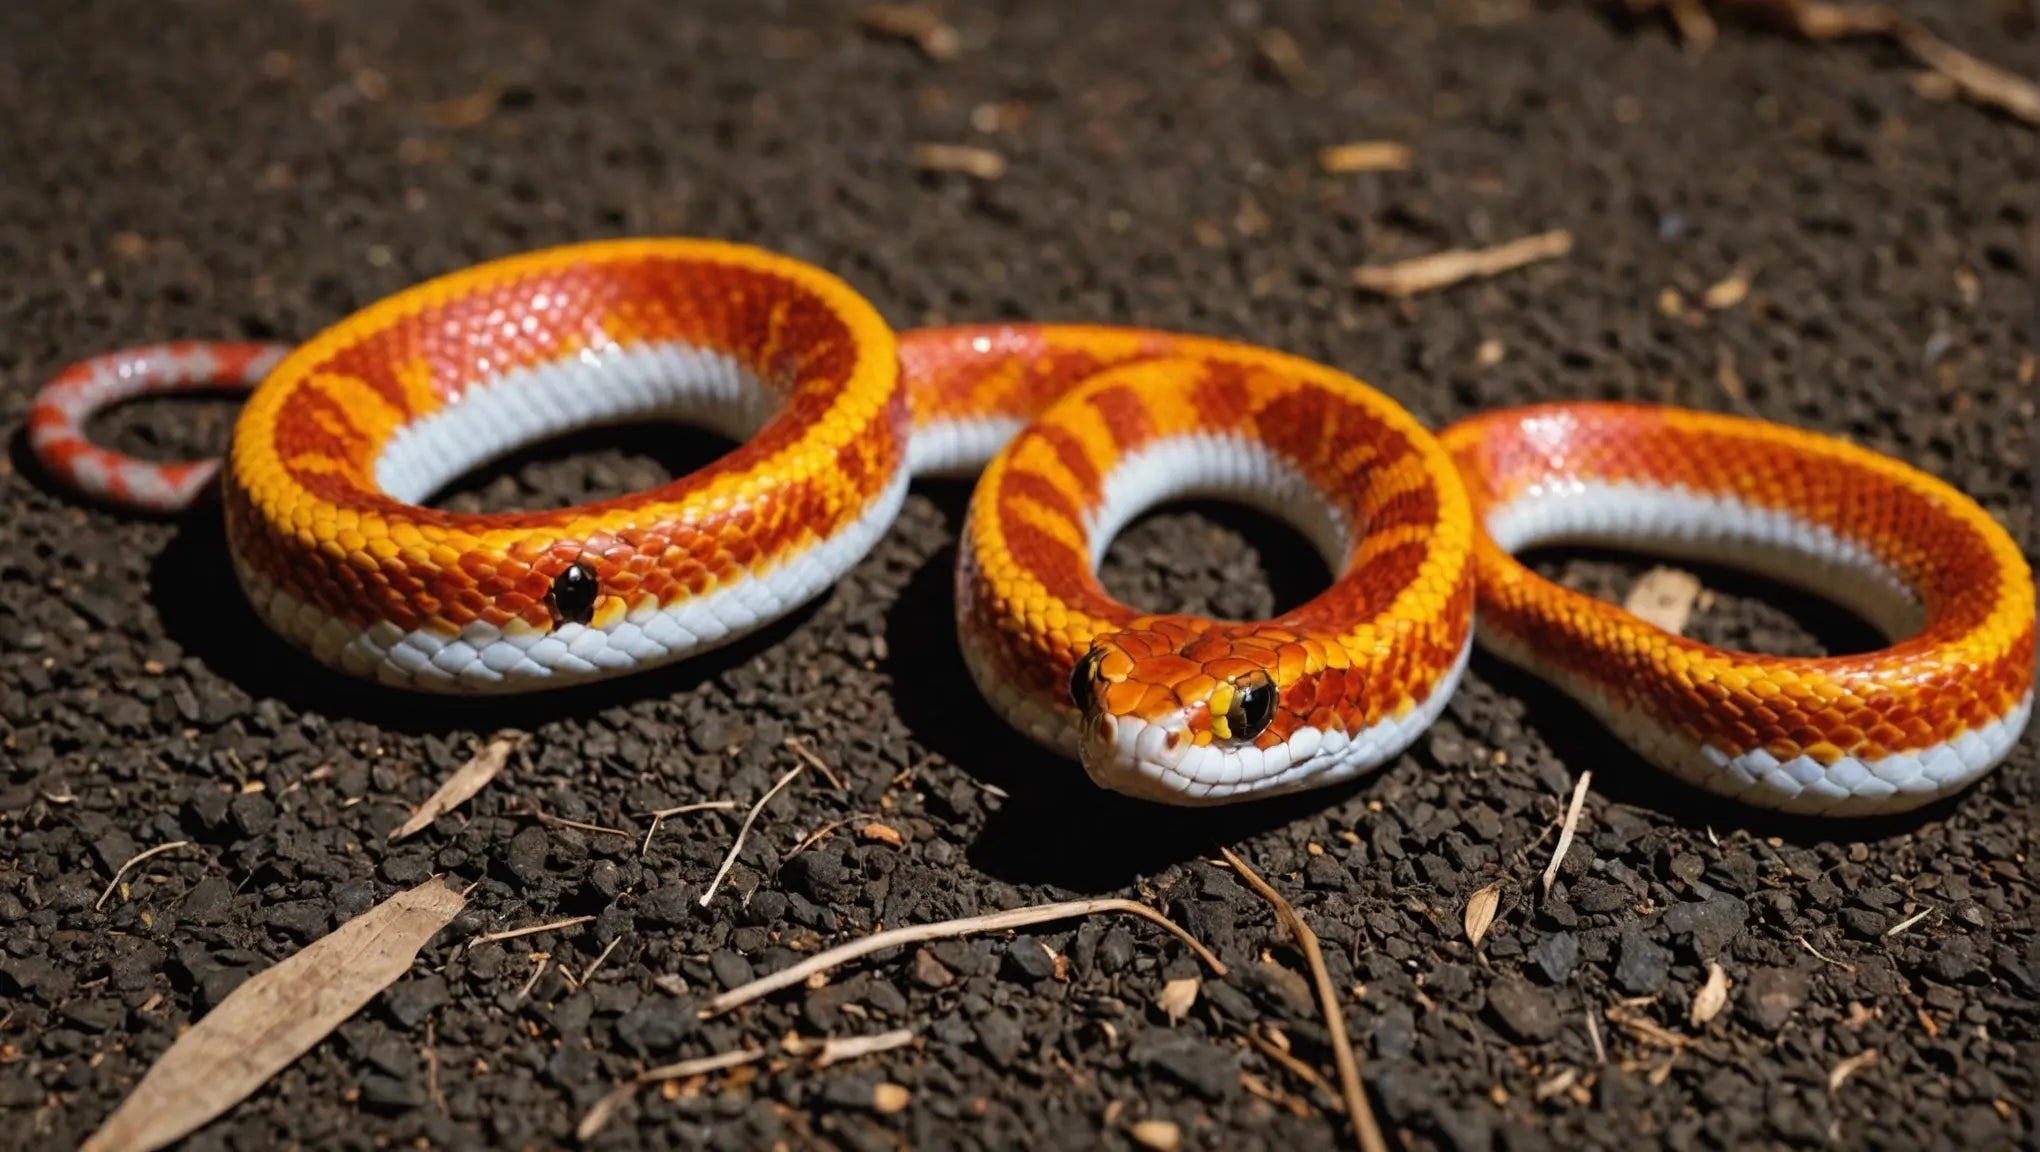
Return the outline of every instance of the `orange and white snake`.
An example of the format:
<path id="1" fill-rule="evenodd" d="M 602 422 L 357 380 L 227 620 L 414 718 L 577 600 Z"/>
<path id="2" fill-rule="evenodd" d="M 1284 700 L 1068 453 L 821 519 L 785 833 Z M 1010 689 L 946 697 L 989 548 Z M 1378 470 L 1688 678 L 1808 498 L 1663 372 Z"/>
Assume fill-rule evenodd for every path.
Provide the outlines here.
<path id="1" fill-rule="evenodd" d="M 188 343 L 79 363 L 47 386 L 30 414 L 31 445 L 50 471 L 115 502 L 176 509 L 212 486 L 215 464 L 151 465 L 92 447 L 82 425 L 97 408 L 153 388 L 253 384 L 218 482 L 235 573 L 262 620 L 323 663 L 356 676 L 426 692 L 518 692 L 630 673 L 698 653 L 754 630 L 830 587 L 890 526 L 914 474 L 982 472 L 970 502 L 956 578 L 957 634 L 976 685 L 1008 724 L 1080 761 L 1100 786 L 1175 804 L 1224 803 L 1346 781 L 1399 754 L 1437 715 L 1460 681 L 1477 628 L 1482 645 L 1569 692 L 1647 760 L 1692 784 L 1763 807 L 1840 815 L 1906 810 L 1960 789 L 2001 761 L 2023 732 L 2033 700 L 2035 595 L 2031 571 L 2009 535 L 1971 500 L 1923 472 L 1839 441 L 1758 421 L 1636 404 L 1557 404 L 1488 412 L 1433 434 L 1386 396 L 1327 366 L 1241 343 L 1134 329 L 1025 324 L 894 332 L 856 291 L 821 269 L 747 245 L 659 238 L 578 244 L 499 260 L 424 283 L 369 306 L 298 347 Z M 1737 563 L 1839 600 L 1888 633 L 1886 649 L 1814 660 L 1715 650 L 1536 576 L 1511 554 L 1562 540 Z M 1337 579 L 1314 599 L 1269 621 L 1240 622 L 1141 612 L 1108 596 L 1094 572 L 1112 535 L 1146 507 L 1185 494 L 1232 498 L 1293 522 L 1323 552 Z M 559 511 L 463 515 L 421 505 L 445 482 L 515 447 L 578 427 L 654 419 L 704 423 L 740 443 L 716 463 L 655 489 Z"/>

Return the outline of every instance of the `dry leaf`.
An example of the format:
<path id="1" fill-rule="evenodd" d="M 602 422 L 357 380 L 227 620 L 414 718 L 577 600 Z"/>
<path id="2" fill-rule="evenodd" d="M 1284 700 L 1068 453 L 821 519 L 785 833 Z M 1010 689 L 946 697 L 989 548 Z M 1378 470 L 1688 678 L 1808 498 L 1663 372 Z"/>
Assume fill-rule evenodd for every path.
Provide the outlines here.
<path id="1" fill-rule="evenodd" d="M 464 908 L 465 898 L 434 878 L 388 899 L 277 964 L 248 979 L 167 1049 L 111 1117 L 81 1145 L 81 1152 L 150 1152 L 179 1140 L 234 1106 L 320 1041 L 408 970 L 422 948 Z"/>
<path id="2" fill-rule="evenodd" d="M 1181 1130 L 1175 1123 L 1161 1120 L 1142 1120 L 1130 1126 L 1130 1134 L 1135 1141 L 1144 1147 L 1162 1152 L 1171 1152 L 1181 1146 Z"/>
<path id="3" fill-rule="evenodd" d="M 1464 280 L 1495 275 L 1535 262 L 1564 255 L 1573 246 L 1570 232 L 1555 229 L 1485 249 L 1463 249 L 1451 250 L 1384 266 L 1370 266 L 1353 269 L 1352 280 L 1357 287 L 1384 295 L 1407 296 L 1459 283 Z"/>
<path id="4" fill-rule="evenodd" d="M 1168 980 L 1157 999 L 1157 1003 L 1162 1009 L 1172 1025 L 1184 1018 L 1193 1006 L 1201 988 L 1201 978 L 1192 976 Z"/>
<path id="5" fill-rule="evenodd" d="M 1500 895 L 1499 886 L 1491 884 L 1476 891 L 1469 899 L 1464 912 L 1464 927 L 1470 942 L 1477 948 L 1493 923 L 1498 910 Z"/>
<path id="6" fill-rule="evenodd" d="M 907 1108 L 911 1101 L 911 1093 L 905 1086 L 889 1082 L 881 1082 L 873 1087 L 873 1107 L 876 1112 L 885 1115 L 895 1114 Z"/>
<path id="7" fill-rule="evenodd" d="M 1862 1052 L 1842 1060 L 1833 1067 L 1828 1076 L 1828 1089 L 1831 1095 L 1836 1094 L 1845 1081 L 1858 1070 L 1877 1061 L 1879 1053 L 1874 1049 L 1867 1049 Z"/>
<path id="8" fill-rule="evenodd" d="M 442 784 L 440 788 L 419 807 L 414 814 L 389 836 L 392 842 L 404 839 L 427 827 L 440 816 L 460 805 L 475 795 L 501 772 L 510 754 L 522 739 L 520 734 L 506 733 L 494 738 Z"/>
<path id="9" fill-rule="evenodd" d="M 1653 568 L 1637 581 L 1625 599 L 1625 610 L 1674 635 L 1682 633 L 1701 590 L 1699 578 L 1682 570 L 1660 566 Z"/>
<path id="10" fill-rule="evenodd" d="M 1707 981 L 1693 998 L 1689 1011 L 1689 1023 L 1695 1027 L 1704 1026 L 1717 1016 L 1726 1004 L 1730 982 L 1724 970 L 1719 963 L 1709 962 Z"/>

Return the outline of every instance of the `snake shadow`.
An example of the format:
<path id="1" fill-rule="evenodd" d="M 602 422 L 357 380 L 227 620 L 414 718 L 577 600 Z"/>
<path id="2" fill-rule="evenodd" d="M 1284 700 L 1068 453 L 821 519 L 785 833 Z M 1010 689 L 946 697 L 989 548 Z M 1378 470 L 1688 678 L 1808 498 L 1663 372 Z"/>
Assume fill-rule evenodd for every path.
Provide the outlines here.
<path id="1" fill-rule="evenodd" d="M 888 655 L 882 665 L 892 681 L 895 712 L 921 745 L 978 783 L 1004 793 L 989 804 L 984 829 L 966 853 L 973 867 L 1010 884 L 1047 884 L 1084 895 L 1116 891 L 1145 875 L 1353 801 L 1367 790 L 1374 776 L 1311 792 L 1213 808 L 1172 807 L 1124 796 L 1094 785 L 1080 765 L 1046 750 L 1007 725 L 977 691 L 961 654 L 954 617 L 956 546 L 950 543 L 921 566 L 890 608 L 886 625 Z M 1199 501 L 1164 505 L 1153 513 L 1187 508 L 1238 534 L 1262 555 L 1279 605 L 1298 603 L 1323 587 L 1322 563 L 1294 531 L 1233 505 Z M 969 487 L 944 481 L 918 487 L 943 511 L 953 529 L 962 525 Z"/>
<path id="2" fill-rule="evenodd" d="M 1761 838 L 1775 837 L 1802 847 L 1837 840 L 1878 840 L 1909 834 L 1951 815 L 1969 794 L 1970 788 L 1907 812 L 1852 818 L 1802 816 L 1754 807 L 1685 783 L 1649 763 L 1623 743 L 1590 712 L 1550 683 L 1477 648 L 1470 671 L 1498 692 L 1525 703 L 1524 723 L 1571 772 L 1594 770 L 1593 791 L 1602 800 L 1653 812 L 1687 826 L 1743 830 Z M 1767 605 L 1791 618 L 1823 653 L 1837 655 L 1874 651 L 1889 643 L 1870 623 L 1823 597 L 1730 567 L 1681 560 L 1679 565 L 1717 595 Z M 1610 563 L 1634 562 L 1633 553 L 1584 547 L 1553 547 L 1523 554 L 1524 561 L 1577 559 Z"/>
<path id="3" fill-rule="evenodd" d="M 256 614 L 232 571 L 222 517 L 216 497 L 191 508 L 179 521 L 175 536 L 150 565 L 150 596 L 167 634 L 184 652 L 255 699 L 271 698 L 299 712 L 355 719 L 389 731 L 409 733 L 485 732 L 504 728 L 531 729 L 567 718 L 588 716 L 651 698 L 665 698 L 691 691 L 781 643 L 819 608 L 820 596 L 740 639 L 660 668 L 614 679 L 518 695 L 434 695 L 390 687 L 333 672 L 273 632 Z M 595 429 L 543 441 L 502 457 L 453 481 L 438 498 L 482 488 L 534 465 L 612 448 L 646 456 L 679 477 L 728 452 L 728 440 L 686 426 L 662 424 Z"/>

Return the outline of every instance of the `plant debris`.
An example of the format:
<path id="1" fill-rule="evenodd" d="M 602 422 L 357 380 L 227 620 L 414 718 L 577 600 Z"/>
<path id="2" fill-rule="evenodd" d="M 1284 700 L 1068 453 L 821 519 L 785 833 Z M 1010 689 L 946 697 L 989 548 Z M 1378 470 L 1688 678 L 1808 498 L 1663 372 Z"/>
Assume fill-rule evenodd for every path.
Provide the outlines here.
<path id="1" fill-rule="evenodd" d="M 1342 1007 L 1326 970 L 1316 935 L 1291 904 L 1230 849 L 1221 849 L 1223 855 L 1248 884 L 1274 907 L 1280 920 L 1304 952 L 1310 967 L 1331 1040 L 1347 1111 L 1358 1145 L 1368 1152 L 1385 1152 L 1387 1146 L 1359 1080 L 1357 1059 L 1345 1029 Z"/>
<path id="2" fill-rule="evenodd" d="M 1490 884 L 1475 891 L 1466 904 L 1464 911 L 1464 928 L 1471 944 L 1477 948 L 1495 920 L 1500 901 L 1500 885 Z"/>
<path id="3" fill-rule="evenodd" d="M 1482 249 L 1453 249 L 1387 265 L 1361 267 L 1352 271 L 1352 282 L 1361 289 L 1392 297 L 1406 297 L 1454 285 L 1469 279 L 1490 277 L 1569 253 L 1573 242 L 1570 231 L 1553 230 Z"/>
<path id="4" fill-rule="evenodd" d="M 1376 171 L 1406 171 L 1412 164 L 1414 152 L 1408 145 L 1391 141 L 1359 141 L 1325 147 L 1319 150 L 1317 158 L 1321 170 L 1328 174 L 1346 174 Z"/>
<path id="5" fill-rule="evenodd" d="M 857 13 L 857 24 L 870 34 L 913 42 L 930 60 L 951 61 L 961 53 L 962 41 L 958 30 L 927 5 L 904 3 L 879 3 L 866 6 Z"/>
<path id="6" fill-rule="evenodd" d="M 983 181 L 995 181 L 1004 175 L 1006 168 L 1005 158 L 996 151 L 978 146 L 934 143 L 916 145 L 913 151 L 913 165 L 924 171 L 961 173 Z"/>
<path id="7" fill-rule="evenodd" d="M 300 1056 L 406 972 L 424 945 L 462 910 L 466 899 L 434 877 L 373 907 L 289 957 L 247 979 L 168 1048 L 111 1117 L 84 1142 L 82 1152 L 148 1152 L 177 1141 L 234 1106 Z"/>
<path id="8" fill-rule="evenodd" d="M 1632 587 L 1623 605 L 1626 611 L 1671 634 L 1678 635 L 1684 631 L 1693 608 L 1702 591 L 1702 585 L 1697 577 L 1686 571 L 1658 565 L 1649 570 Z"/>
<path id="9" fill-rule="evenodd" d="M 1226 966 L 1180 926 L 1142 903 L 1117 898 L 1102 898 L 1044 905 L 929 924 L 891 929 L 850 941 L 714 997 L 702 1011 L 703 1017 L 717 1014 L 784 988 L 793 986 L 848 961 L 903 944 L 1016 928 L 1045 922 L 1112 911 L 1134 914 L 1163 927 L 1185 943 L 1216 975 L 1225 975 Z"/>
<path id="10" fill-rule="evenodd" d="M 510 755 L 525 737 L 520 733 L 502 733 L 491 739 L 451 776 L 401 825 L 389 834 L 392 842 L 403 840 L 428 827 L 440 817 L 473 797 L 502 771 Z"/>

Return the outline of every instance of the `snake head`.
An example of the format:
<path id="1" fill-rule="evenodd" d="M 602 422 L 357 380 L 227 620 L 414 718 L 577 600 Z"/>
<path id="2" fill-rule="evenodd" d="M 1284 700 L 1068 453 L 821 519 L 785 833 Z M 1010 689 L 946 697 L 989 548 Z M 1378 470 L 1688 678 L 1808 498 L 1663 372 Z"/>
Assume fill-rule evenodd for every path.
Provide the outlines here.
<path id="1" fill-rule="evenodd" d="M 1231 625 L 1182 616 L 1140 619 L 1127 629 L 1098 637 L 1071 670 L 1070 700 L 1080 713 L 1080 756 L 1089 775 L 1101 786 L 1132 795 L 1179 804 L 1201 804 L 1282 790 L 1289 781 L 1312 776 L 1345 741 L 1343 730 L 1328 742 L 1323 728 L 1337 712 L 1316 707 L 1328 671 L 1344 667 L 1343 652 L 1285 630 L 1259 625 Z"/>

